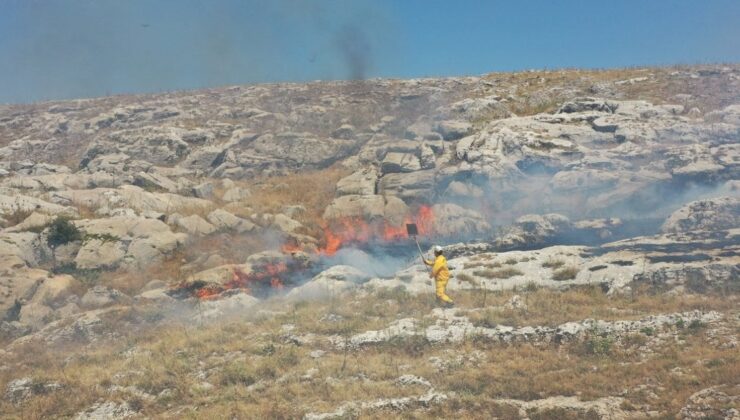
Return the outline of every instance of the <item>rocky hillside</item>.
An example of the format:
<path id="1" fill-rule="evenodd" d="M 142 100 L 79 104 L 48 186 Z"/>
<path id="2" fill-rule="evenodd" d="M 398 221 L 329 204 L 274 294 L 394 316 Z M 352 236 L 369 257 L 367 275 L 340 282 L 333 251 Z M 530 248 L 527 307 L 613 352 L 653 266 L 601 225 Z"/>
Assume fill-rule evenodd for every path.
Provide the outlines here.
<path id="1" fill-rule="evenodd" d="M 0 106 L 0 392 L 0 411 L 16 417 L 120 418 L 124 417 L 337 418 L 355 417 L 570 418 L 735 418 L 740 415 L 740 363 L 738 356 L 740 269 L 740 65 L 590 71 L 572 70 L 490 74 L 478 77 L 243 86 L 196 91 Z M 450 291 L 457 301 L 456 309 L 435 308 L 429 277 L 404 229 L 407 222 L 419 225 L 421 245 L 443 244 L 453 272 Z"/>

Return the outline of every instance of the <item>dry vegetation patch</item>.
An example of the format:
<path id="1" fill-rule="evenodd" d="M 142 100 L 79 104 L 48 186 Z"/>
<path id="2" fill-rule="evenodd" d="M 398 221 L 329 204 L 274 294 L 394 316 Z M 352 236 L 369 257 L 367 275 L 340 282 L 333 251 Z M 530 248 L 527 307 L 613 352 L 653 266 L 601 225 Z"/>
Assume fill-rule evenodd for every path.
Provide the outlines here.
<path id="1" fill-rule="evenodd" d="M 119 337 L 88 346 L 83 343 L 67 346 L 18 348 L 0 356 L 3 364 L 14 368 L 0 371 L 0 389 L 18 377 L 31 377 L 37 382 L 59 382 L 61 390 L 31 397 L 20 405 L 1 400 L 0 411 L 16 417 L 72 416 L 99 400 L 127 401 L 146 417 L 229 417 L 294 418 L 309 412 L 330 412 L 348 401 L 365 401 L 423 395 L 427 388 L 418 385 L 399 387 L 395 379 L 404 374 L 426 378 L 436 390 L 449 396 L 449 401 L 418 412 L 367 412 L 362 416 L 475 417 L 512 412 L 500 399 L 531 400 L 561 395 L 592 399 L 622 394 L 630 407 L 647 404 L 669 416 L 678 412 L 690 394 L 710 386 L 732 383 L 740 374 L 740 361 L 734 348 L 720 348 L 708 340 L 712 326 L 691 325 L 668 327 L 678 338 L 660 339 L 661 331 L 637 331 L 620 340 L 596 334 L 580 342 L 561 345 L 527 343 L 506 346 L 471 337 L 455 345 L 429 343 L 419 335 L 357 350 L 339 349 L 327 341 L 330 336 L 346 337 L 365 331 L 382 329 L 399 318 L 417 318 L 422 328 L 435 322 L 430 313 L 435 306 L 433 296 L 412 295 L 402 289 L 380 289 L 305 303 L 290 303 L 278 299 L 265 301 L 259 312 L 212 324 L 189 322 L 155 325 L 146 320 L 156 317 L 156 308 L 113 312 L 103 320 Z M 590 318 L 608 320 L 637 319 L 651 314 L 681 312 L 697 309 L 721 311 L 731 320 L 738 303 L 736 296 L 700 295 L 673 296 L 644 294 L 609 297 L 599 287 L 580 287 L 562 291 L 543 289 L 518 292 L 528 310 L 500 309 L 516 292 L 490 292 L 486 307 L 480 307 L 480 292 L 456 291 L 457 311 L 479 325 L 553 325 Z M 647 397 L 651 389 L 657 397 Z"/>
<path id="2" fill-rule="evenodd" d="M 481 270 L 477 270 L 472 273 L 477 276 L 489 279 L 507 279 L 516 276 L 523 275 L 523 272 L 515 268 L 509 267 L 500 269 L 496 269 L 496 270 L 489 268 Z"/>
<path id="3" fill-rule="evenodd" d="M 580 270 L 574 266 L 566 266 L 557 269 L 553 272 L 552 279 L 556 281 L 562 281 L 575 279 L 577 275 Z"/>
<path id="4" fill-rule="evenodd" d="M 565 261 L 561 260 L 549 260 L 542 263 L 541 266 L 545 268 L 551 268 L 556 269 L 562 267 L 565 263 Z"/>

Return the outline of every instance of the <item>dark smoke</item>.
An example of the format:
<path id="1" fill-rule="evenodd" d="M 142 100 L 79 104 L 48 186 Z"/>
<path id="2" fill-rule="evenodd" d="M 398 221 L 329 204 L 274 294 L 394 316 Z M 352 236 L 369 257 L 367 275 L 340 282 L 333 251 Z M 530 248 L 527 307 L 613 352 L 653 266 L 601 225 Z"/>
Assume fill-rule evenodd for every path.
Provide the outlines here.
<path id="1" fill-rule="evenodd" d="M 364 32 L 362 28 L 349 24 L 342 27 L 336 34 L 336 46 L 349 71 L 349 78 L 352 80 L 361 80 L 365 79 L 367 72 L 370 67 L 372 49 L 367 36 Z"/>

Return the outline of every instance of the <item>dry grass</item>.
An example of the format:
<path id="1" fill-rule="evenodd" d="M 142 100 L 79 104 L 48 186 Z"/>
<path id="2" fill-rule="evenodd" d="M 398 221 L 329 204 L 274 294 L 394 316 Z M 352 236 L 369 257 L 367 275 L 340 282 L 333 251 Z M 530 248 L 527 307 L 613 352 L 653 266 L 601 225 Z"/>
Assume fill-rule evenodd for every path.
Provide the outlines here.
<path id="1" fill-rule="evenodd" d="M 542 263 L 541 266 L 545 268 L 550 268 L 557 269 L 561 267 L 565 264 L 565 261 L 561 260 L 549 260 Z"/>
<path id="2" fill-rule="evenodd" d="M 285 325 L 294 325 L 289 334 L 348 335 L 358 332 L 382 328 L 397 318 L 412 316 L 428 324 L 424 317 L 434 307 L 433 299 L 409 295 L 405 290 L 382 290 L 361 296 L 346 295 L 310 303 L 264 302 L 265 311 L 279 311 L 274 315 L 245 314 L 246 319 L 209 325 L 186 323 L 154 327 L 145 320 L 154 316 L 145 309 L 116 311 L 103 319 L 122 335 L 119 339 L 90 346 L 48 347 L 29 346 L 1 356 L 10 369 L 0 371 L 0 390 L 12 379 L 28 376 L 39 382 L 63 383 L 62 390 L 34 397 L 19 405 L 0 400 L 0 410 L 8 415 L 29 418 L 70 416 L 100 400 L 128 401 L 138 406 L 144 416 L 190 418 L 221 417 L 296 418 L 308 412 L 328 412 L 348 401 L 422 395 L 427 391 L 422 386 L 398 387 L 394 381 L 401 374 L 419 375 L 431 381 L 437 391 L 456 396 L 418 416 L 471 418 L 512 412 L 499 398 L 534 399 L 558 395 L 579 395 L 585 400 L 620 394 L 625 388 L 628 405 L 648 404 L 670 416 L 676 414 L 690 394 L 709 386 L 732 383 L 740 374 L 740 361 L 734 349 L 721 349 L 707 343 L 705 327 L 682 329 L 680 346 L 670 339 L 653 345 L 649 363 L 641 363 L 642 347 L 655 333 L 641 332 L 609 346 L 608 358 L 589 349 L 587 341 L 560 346 L 504 345 L 471 339 L 455 345 L 432 345 L 415 337 L 357 351 L 341 351 L 320 339 L 303 346 L 286 339 Z M 476 314 L 489 313 L 487 323 L 514 325 L 550 325 L 591 317 L 601 319 L 631 319 L 653 314 L 696 309 L 730 311 L 737 309 L 737 297 L 688 295 L 679 297 L 647 295 L 608 298 L 599 288 L 581 288 L 561 292 L 542 290 L 524 294 L 528 311 L 496 311 L 491 307 L 466 313 L 475 323 L 484 323 Z M 476 309 L 477 293 L 458 291 L 455 298 L 461 311 Z M 112 391 L 112 386 L 134 387 L 151 395 L 169 395 L 151 399 L 134 397 L 125 391 Z M 645 394 L 635 390 L 645 383 L 662 387 L 657 399 L 645 400 Z M 491 293 L 490 305 L 502 305 L 514 292 Z M 442 373 L 428 360 L 433 357 L 450 361 Z M 308 354 L 316 348 L 327 353 L 316 360 Z M 388 412 L 366 413 L 369 417 L 388 416 Z M 677 376 L 674 369 L 681 368 L 687 375 Z M 212 390 L 203 390 L 204 382 L 214 385 Z"/>
<path id="3" fill-rule="evenodd" d="M 558 281 L 562 281 L 575 279 L 577 275 L 580 270 L 574 266 L 565 266 L 554 271 L 552 277 L 553 280 Z"/>
<path id="4" fill-rule="evenodd" d="M 256 181 L 248 187 L 253 194 L 244 202 L 246 213 L 240 214 L 237 206 L 229 206 L 236 215 L 246 217 L 255 213 L 280 213 L 286 205 L 301 205 L 305 207 L 306 211 L 296 216 L 297 220 L 305 224 L 309 229 L 308 233 L 320 235 L 319 227 L 322 221 L 321 217 L 326 206 L 333 199 L 338 180 L 350 173 L 346 169 L 339 167 L 332 167 L 326 169 L 292 175 L 267 178 Z"/>
<path id="5" fill-rule="evenodd" d="M 496 270 L 492 269 L 477 270 L 473 272 L 473 275 L 483 277 L 489 279 L 505 279 L 525 274 L 516 268 L 507 267 L 505 268 Z"/>

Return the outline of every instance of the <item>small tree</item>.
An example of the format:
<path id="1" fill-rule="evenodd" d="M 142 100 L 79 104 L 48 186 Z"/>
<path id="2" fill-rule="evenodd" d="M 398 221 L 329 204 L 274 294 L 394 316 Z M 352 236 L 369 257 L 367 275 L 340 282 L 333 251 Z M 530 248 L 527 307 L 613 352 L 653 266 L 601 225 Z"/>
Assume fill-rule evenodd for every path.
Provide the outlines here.
<path id="1" fill-rule="evenodd" d="M 56 266 L 55 248 L 59 246 L 82 239 L 82 235 L 80 231 L 68 218 L 59 216 L 55 218 L 53 222 L 49 225 L 49 229 L 47 237 L 47 243 L 52 251 L 52 257 L 54 262 L 54 266 Z"/>

